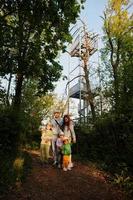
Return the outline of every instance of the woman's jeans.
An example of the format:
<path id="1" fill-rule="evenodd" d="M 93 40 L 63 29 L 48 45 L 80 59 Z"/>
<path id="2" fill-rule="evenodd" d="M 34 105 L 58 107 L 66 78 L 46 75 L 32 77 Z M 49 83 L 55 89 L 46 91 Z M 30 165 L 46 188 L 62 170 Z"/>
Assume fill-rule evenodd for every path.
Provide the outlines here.
<path id="1" fill-rule="evenodd" d="M 52 139 L 52 148 L 54 160 L 57 164 L 58 160 L 57 161 L 58 158 L 57 157 L 58 155 L 56 143 L 57 139 L 57 135 L 54 135 Z"/>

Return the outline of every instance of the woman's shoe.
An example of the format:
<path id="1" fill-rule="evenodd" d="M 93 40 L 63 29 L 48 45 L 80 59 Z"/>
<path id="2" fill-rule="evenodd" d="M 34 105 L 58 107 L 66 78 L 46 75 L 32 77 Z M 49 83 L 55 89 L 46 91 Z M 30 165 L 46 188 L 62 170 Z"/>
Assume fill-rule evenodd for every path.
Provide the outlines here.
<path id="1" fill-rule="evenodd" d="M 53 166 L 56 166 L 57 165 L 57 161 L 54 161 Z"/>
<path id="2" fill-rule="evenodd" d="M 59 170 L 61 167 L 61 165 L 59 163 L 58 166 Z"/>

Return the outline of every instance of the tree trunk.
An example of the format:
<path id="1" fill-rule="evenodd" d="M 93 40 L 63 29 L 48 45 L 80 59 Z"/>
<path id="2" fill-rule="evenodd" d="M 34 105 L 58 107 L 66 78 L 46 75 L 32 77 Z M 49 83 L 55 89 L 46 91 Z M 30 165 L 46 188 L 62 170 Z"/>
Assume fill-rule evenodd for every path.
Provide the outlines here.
<path id="1" fill-rule="evenodd" d="M 21 74 L 17 74 L 16 81 L 16 86 L 14 100 L 14 109 L 18 111 L 20 110 L 21 98 L 22 89 L 23 79 L 23 77 L 24 79 L 23 74 L 19 73 Z"/>
<path id="2" fill-rule="evenodd" d="M 89 102 L 92 114 L 93 121 L 95 121 L 96 116 L 95 111 L 94 100 L 90 85 L 89 76 L 86 63 L 84 63 L 84 69 L 83 67 L 84 70 L 86 83 L 87 95 L 87 101 Z"/>
<path id="3" fill-rule="evenodd" d="M 113 66 L 114 78 L 114 91 L 115 95 L 114 93 L 115 103 L 115 107 L 114 105 L 115 109 L 116 114 L 118 114 L 119 110 L 119 87 L 118 78 L 118 74 L 117 70 L 118 66 Z"/>
<path id="4" fill-rule="evenodd" d="M 6 103 L 8 107 L 10 103 L 9 104 L 9 99 L 10 89 L 12 77 L 12 73 L 10 73 L 8 87 L 6 97 Z"/>

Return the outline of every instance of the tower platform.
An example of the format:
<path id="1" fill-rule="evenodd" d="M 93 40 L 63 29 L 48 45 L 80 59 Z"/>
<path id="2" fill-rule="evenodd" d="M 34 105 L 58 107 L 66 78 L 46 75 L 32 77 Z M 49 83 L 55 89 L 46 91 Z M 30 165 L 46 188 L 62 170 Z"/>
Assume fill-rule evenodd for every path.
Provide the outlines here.
<path id="1" fill-rule="evenodd" d="M 78 99 L 82 98 L 80 99 L 84 99 L 84 97 L 86 93 L 86 88 L 84 83 L 81 83 L 81 85 L 78 81 L 78 83 L 74 85 L 74 86 L 69 89 L 69 97 Z M 80 95 L 80 91 L 81 93 L 81 98 Z"/>

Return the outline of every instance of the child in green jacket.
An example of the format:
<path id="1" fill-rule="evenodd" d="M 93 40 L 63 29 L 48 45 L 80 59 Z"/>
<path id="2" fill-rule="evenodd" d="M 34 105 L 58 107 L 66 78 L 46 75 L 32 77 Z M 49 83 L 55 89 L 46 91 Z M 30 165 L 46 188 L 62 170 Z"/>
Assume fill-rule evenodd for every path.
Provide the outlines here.
<path id="1" fill-rule="evenodd" d="M 69 138 L 68 137 L 64 137 L 63 142 L 63 144 L 61 148 L 62 149 L 63 161 L 63 171 L 71 170 L 71 167 L 69 165 L 71 161 L 70 158 L 71 160 L 71 143 L 69 142 Z"/>

